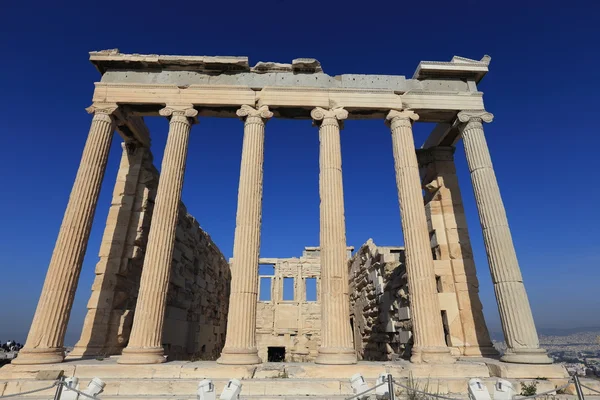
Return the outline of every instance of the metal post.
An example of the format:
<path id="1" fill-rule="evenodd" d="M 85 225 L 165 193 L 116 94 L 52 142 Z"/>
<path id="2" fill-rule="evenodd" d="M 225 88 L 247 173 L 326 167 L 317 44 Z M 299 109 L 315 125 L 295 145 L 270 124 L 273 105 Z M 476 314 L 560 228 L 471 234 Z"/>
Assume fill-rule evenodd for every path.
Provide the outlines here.
<path id="1" fill-rule="evenodd" d="M 391 374 L 388 374 L 388 384 L 389 398 L 390 400 L 394 400 L 395 399 L 394 390 L 393 379 Z"/>
<path id="2" fill-rule="evenodd" d="M 63 387 L 64 377 L 61 373 L 61 375 L 59 378 L 59 379 L 54 397 L 54 400 L 60 400 L 62 393 Z"/>
<path id="3" fill-rule="evenodd" d="M 574 382 L 577 394 L 579 400 L 585 400 L 583 392 L 579 379 L 579 378 L 576 374 L 572 377 L 574 378 Z"/>

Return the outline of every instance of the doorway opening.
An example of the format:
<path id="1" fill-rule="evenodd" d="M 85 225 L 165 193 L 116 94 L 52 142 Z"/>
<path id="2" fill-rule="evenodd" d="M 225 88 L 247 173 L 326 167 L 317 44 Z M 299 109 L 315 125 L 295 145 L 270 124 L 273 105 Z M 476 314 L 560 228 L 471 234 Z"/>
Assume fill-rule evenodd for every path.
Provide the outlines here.
<path id="1" fill-rule="evenodd" d="M 285 347 L 268 347 L 268 362 L 284 362 L 285 360 Z"/>

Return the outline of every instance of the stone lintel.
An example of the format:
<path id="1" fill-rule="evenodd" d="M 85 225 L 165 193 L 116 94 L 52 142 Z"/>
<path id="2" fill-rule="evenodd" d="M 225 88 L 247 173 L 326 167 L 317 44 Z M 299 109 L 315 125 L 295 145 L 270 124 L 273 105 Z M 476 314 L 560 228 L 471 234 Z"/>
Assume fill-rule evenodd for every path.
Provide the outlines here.
<path id="1" fill-rule="evenodd" d="M 310 111 L 315 107 L 329 108 L 334 107 L 344 107 L 349 113 L 349 119 L 383 119 L 391 109 L 410 108 L 419 114 L 422 121 L 431 122 L 452 121 L 459 111 L 467 109 L 483 109 L 482 92 L 439 92 L 413 91 L 400 95 L 391 90 L 347 88 L 275 87 L 266 87 L 260 90 L 253 90 L 247 86 L 215 85 L 193 85 L 182 87 L 170 84 L 139 84 L 98 82 L 92 99 L 96 102 L 111 102 L 130 107 L 133 116 L 156 115 L 165 104 L 181 103 L 192 104 L 199 109 L 199 116 L 235 117 L 236 110 L 243 105 L 267 105 L 277 118 L 310 119 Z"/>
<path id="2" fill-rule="evenodd" d="M 115 113 L 116 130 L 126 143 L 135 142 L 146 148 L 150 148 L 151 140 L 149 130 L 146 125 L 142 116 L 136 114 L 127 106 L 121 106 Z"/>
<path id="3" fill-rule="evenodd" d="M 425 149 L 433 147 L 444 146 L 455 146 L 460 138 L 460 132 L 458 128 L 458 124 L 449 122 L 443 122 L 437 124 L 427 138 L 421 147 L 421 148 Z M 452 119 L 453 120 L 457 119 L 454 116 Z"/>

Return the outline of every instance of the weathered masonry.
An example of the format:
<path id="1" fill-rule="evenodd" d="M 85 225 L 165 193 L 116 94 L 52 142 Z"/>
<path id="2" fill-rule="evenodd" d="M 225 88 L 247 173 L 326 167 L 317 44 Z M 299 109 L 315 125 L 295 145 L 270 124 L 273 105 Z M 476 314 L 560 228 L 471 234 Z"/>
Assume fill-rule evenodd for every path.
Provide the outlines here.
<path id="1" fill-rule="evenodd" d="M 458 199 L 458 188 L 452 184 L 452 169 L 440 168 L 429 182 L 435 203 L 429 205 L 429 227 L 421 189 L 421 179 L 412 130 L 415 121 L 439 123 L 421 148 L 433 151 L 439 147 L 454 146 L 462 138 L 474 192 L 507 348 L 503 361 L 525 363 L 551 363 L 544 350 L 539 347 L 538 337 L 482 126 L 494 118 L 487 110 L 477 86 L 488 70 L 489 56 L 479 61 L 456 56 L 448 62 L 421 62 L 411 79 L 403 76 L 355 75 L 328 76 L 315 59 L 295 59 L 291 64 L 259 63 L 251 68 L 246 57 L 169 56 L 125 54 L 112 50 L 91 53 L 90 58 L 102 76 L 94 90 L 91 127 L 26 344 L 15 364 L 33 364 L 58 362 L 64 358 L 63 340 L 115 128 L 129 149 L 149 148 L 150 139 L 142 117 L 160 115 L 169 119 L 169 130 L 155 200 L 129 340 L 118 361 L 123 364 L 164 363 L 163 335 L 189 136 L 197 117 L 238 117 L 243 120 L 244 140 L 242 152 L 226 341 L 218 362 L 225 364 L 260 364 L 256 338 L 256 323 L 261 211 L 265 123 L 271 118 L 312 119 L 318 130 L 320 141 L 320 171 L 321 343 L 314 362 L 325 364 L 349 364 L 357 362 L 348 313 L 350 309 L 341 160 L 340 130 L 353 119 L 379 119 L 390 128 L 405 251 L 406 276 L 410 297 L 413 343 L 410 359 L 414 362 L 453 362 L 452 348 L 480 351 L 487 344 L 483 331 L 465 332 L 471 325 L 478 329 L 479 309 L 473 270 L 460 208 L 448 204 Z M 437 289 L 441 285 L 442 293 L 455 293 L 461 323 L 447 322 L 453 342 L 448 345 Z M 436 260 L 443 263 L 446 270 L 437 277 L 429 232 L 433 232 L 437 241 Z"/>
<path id="2" fill-rule="evenodd" d="M 305 247 L 302 257 L 282 258 L 260 258 L 259 277 L 259 291 L 257 307 L 256 338 L 259 357 L 265 361 L 282 361 L 301 362 L 314 361 L 318 354 L 318 348 L 321 342 L 321 298 L 318 292 L 321 284 L 321 256 L 319 247 Z M 350 258 L 353 248 L 348 246 L 346 258 Z"/>

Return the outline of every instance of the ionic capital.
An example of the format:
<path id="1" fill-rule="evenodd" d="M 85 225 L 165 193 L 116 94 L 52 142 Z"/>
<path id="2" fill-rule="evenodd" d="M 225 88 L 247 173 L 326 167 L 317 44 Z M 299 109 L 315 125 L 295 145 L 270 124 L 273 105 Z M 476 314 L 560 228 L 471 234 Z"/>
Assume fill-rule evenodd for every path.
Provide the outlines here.
<path id="1" fill-rule="evenodd" d="M 325 109 L 320 107 L 315 107 L 311 112 L 311 116 L 314 124 L 319 126 L 328 125 L 330 124 L 342 127 L 342 123 L 337 121 L 342 121 L 348 118 L 348 111 L 340 107 L 333 108 L 329 109 Z"/>
<path id="2" fill-rule="evenodd" d="M 115 103 L 107 103 L 95 102 L 90 106 L 85 109 L 90 114 L 94 114 L 94 119 L 98 119 L 103 120 L 107 122 L 113 122 L 112 116 L 119 106 Z"/>
<path id="3" fill-rule="evenodd" d="M 413 121 L 417 121 L 420 116 L 411 110 L 407 109 L 402 111 L 394 110 L 389 111 L 386 117 L 385 123 L 393 129 L 398 126 L 411 127 Z"/>
<path id="4" fill-rule="evenodd" d="M 267 105 L 263 105 L 257 108 L 247 105 L 242 105 L 241 108 L 236 111 L 236 115 L 243 121 L 249 123 L 251 119 L 255 119 L 263 123 L 274 115 L 269 109 Z"/>
<path id="5" fill-rule="evenodd" d="M 477 122 L 481 123 L 484 122 L 488 123 L 492 122 L 493 118 L 494 118 L 493 114 L 488 112 L 484 110 L 465 110 L 458 113 L 457 117 L 459 122 L 464 124 L 468 124 L 472 122 Z"/>
<path id="6" fill-rule="evenodd" d="M 168 117 L 171 121 L 186 122 L 191 124 L 196 122 L 195 118 L 199 112 L 195 109 L 194 109 L 192 104 L 184 104 L 182 105 L 167 105 L 166 107 L 159 110 L 159 114 L 162 116 Z"/>

